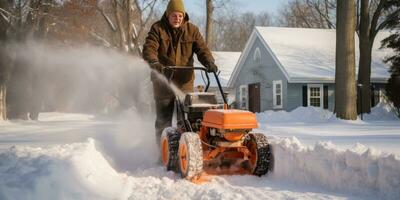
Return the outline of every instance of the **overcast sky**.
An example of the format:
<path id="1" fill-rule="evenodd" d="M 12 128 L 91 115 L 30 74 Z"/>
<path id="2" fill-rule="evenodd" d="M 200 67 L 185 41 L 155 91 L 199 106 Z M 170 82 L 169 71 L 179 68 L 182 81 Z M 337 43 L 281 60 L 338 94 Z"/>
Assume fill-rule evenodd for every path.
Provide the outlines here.
<path id="1" fill-rule="evenodd" d="M 257 13 L 266 11 L 270 13 L 271 14 L 275 14 L 278 9 L 284 4 L 290 0 L 233 0 L 237 5 L 240 9 L 238 10 L 245 12 L 249 11 Z M 186 9 L 189 15 L 194 14 L 198 15 L 205 14 L 205 0 L 184 0 Z"/>

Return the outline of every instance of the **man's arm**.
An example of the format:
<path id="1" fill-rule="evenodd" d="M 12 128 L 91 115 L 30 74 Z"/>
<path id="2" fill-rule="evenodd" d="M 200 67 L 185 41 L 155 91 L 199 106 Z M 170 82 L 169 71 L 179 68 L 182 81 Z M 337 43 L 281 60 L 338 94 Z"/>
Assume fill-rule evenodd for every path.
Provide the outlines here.
<path id="1" fill-rule="evenodd" d="M 154 23 L 150 30 L 147 37 L 146 38 L 145 43 L 143 47 L 143 56 L 144 60 L 148 62 L 150 65 L 154 63 L 158 63 L 158 51 L 160 44 L 160 37 L 158 32 L 156 28 Z"/>
<path id="2" fill-rule="evenodd" d="M 215 65 L 214 63 L 215 61 L 210 50 L 209 49 L 200 32 L 197 27 L 196 27 L 194 35 L 194 48 L 193 46 L 194 51 L 197 55 L 198 59 L 202 65 L 203 65 L 209 69 L 211 65 Z"/>

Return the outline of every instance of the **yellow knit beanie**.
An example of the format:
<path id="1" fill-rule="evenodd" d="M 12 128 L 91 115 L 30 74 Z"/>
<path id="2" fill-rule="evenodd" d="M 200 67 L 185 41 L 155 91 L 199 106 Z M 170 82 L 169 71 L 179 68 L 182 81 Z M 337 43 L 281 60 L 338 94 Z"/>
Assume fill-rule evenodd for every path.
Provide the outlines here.
<path id="1" fill-rule="evenodd" d="M 185 16 L 185 10 L 184 5 L 182 1 L 183 0 L 170 0 L 170 1 L 167 7 L 166 11 L 166 15 L 169 16 L 173 11 L 174 13 L 174 11 L 183 13 Z"/>

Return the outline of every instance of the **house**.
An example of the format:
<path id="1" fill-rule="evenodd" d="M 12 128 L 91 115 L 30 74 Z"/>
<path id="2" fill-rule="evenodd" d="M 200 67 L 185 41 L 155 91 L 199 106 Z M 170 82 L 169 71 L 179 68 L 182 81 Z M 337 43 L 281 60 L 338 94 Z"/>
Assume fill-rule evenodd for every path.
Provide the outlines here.
<path id="1" fill-rule="evenodd" d="M 233 88 L 228 87 L 228 82 L 231 76 L 240 57 L 241 52 L 231 52 L 217 51 L 213 51 L 212 53 L 215 60 L 215 63 L 218 67 L 220 72 L 219 77 L 220 82 L 224 92 L 228 94 L 227 97 L 228 103 L 232 103 L 235 98 L 235 93 Z M 211 74 L 209 74 L 210 82 L 210 87 L 209 91 L 217 93 L 217 100 L 222 103 L 223 101 L 219 91 L 217 83 L 214 76 Z M 195 71 L 195 88 L 200 85 L 205 87 L 206 83 L 206 79 L 205 74 L 200 71 Z M 202 67 L 201 63 L 197 59 L 195 56 L 194 63 L 194 67 Z"/>
<path id="2" fill-rule="evenodd" d="M 311 106 L 320 107 L 325 109 L 334 110 L 335 72 L 335 56 L 336 34 L 336 30 L 320 29 L 288 28 L 267 27 L 256 27 L 251 35 L 228 83 L 228 88 L 234 88 L 237 108 L 243 109 L 247 109 L 254 112 L 259 112 L 267 110 L 283 110 L 290 111 L 300 106 Z M 390 54 L 391 50 L 383 49 L 379 49 L 381 40 L 389 34 L 384 32 L 377 35 L 373 49 L 371 80 L 373 92 L 372 101 L 375 105 L 379 99 L 379 95 L 388 79 L 390 75 L 388 71 L 389 68 L 382 60 Z M 356 62 L 357 66 L 359 55 L 358 48 L 356 48 Z M 356 47 L 358 47 L 358 41 L 356 41 Z"/>

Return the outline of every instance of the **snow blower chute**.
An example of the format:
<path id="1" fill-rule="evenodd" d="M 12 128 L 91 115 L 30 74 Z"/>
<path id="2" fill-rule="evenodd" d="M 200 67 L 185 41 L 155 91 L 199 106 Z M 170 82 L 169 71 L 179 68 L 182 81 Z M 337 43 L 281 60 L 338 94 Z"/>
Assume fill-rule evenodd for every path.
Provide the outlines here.
<path id="1" fill-rule="evenodd" d="M 210 84 L 210 80 L 205 68 L 201 67 L 168 67 L 171 72 L 169 78 L 171 81 L 174 70 L 201 70 L 205 72 L 206 82 L 205 91 L 185 94 L 184 100 L 176 95 L 175 105 L 177 116 L 177 123 L 176 127 L 169 127 L 164 129 L 161 137 L 160 144 L 162 164 L 169 170 L 179 171 L 182 177 L 191 180 L 198 178 L 204 172 L 215 175 L 222 174 L 251 174 L 259 176 L 265 175 L 272 169 L 273 163 L 273 156 L 266 136 L 260 133 L 251 133 L 252 129 L 257 128 L 258 124 L 255 114 L 248 111 L 229 109 L 217 74 L 213 73 L 223 100 L 225 104 L 218 104 L 215 94 L 207 91 Z"/>

